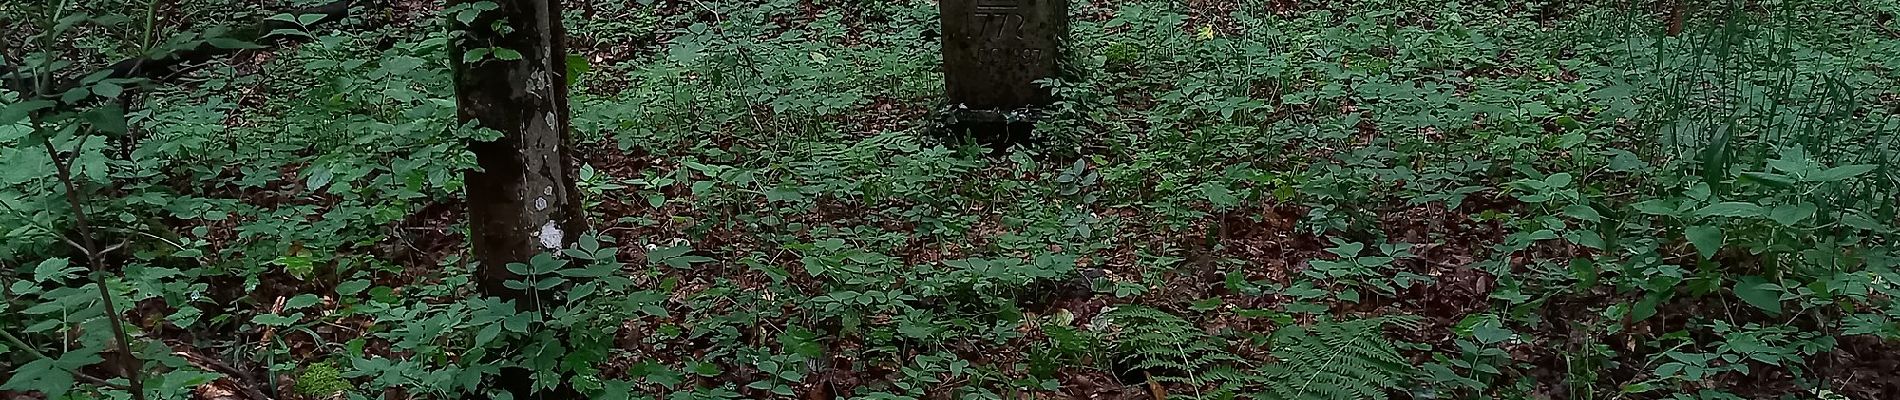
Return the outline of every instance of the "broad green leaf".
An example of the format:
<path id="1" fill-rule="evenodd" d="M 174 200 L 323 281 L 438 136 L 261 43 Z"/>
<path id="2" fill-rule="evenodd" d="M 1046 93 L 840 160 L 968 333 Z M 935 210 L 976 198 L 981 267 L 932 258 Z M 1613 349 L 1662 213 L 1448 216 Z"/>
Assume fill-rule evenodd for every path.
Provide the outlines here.
<path id="1" fill-rule="evenodd" d="M 29 116 L 32 112 L 51 107 L 57 103 L 49 100 L 30 100 L 8 104 L 0 108 L 0 125 L 10 125 L 19 122 Z"/>
<path id="2" fill-rule="evenodd" d="M 288 299 L 285 303 L 285 310 L 294 310 L 304 308 L 318 303 L 322 300 L 318 296 L 311 294 L 302 294 Z"/>
<path id="3" fill-rule="evenodd" d="M 1856 165 L 1849 165 L 1832 168 L 1809 175 L 1803 177 L 1802 180 L 1812 182 L 1829 182 L 1843 180 L 1864 174 L 1872 171 L 1878 166 L 1870 164 L 1858 164 Z"/>
<path id="4" fill-rule="evenodd" d="M 572 86 L 578 83 L 591 69 L 591 65 L 589 61 L 586 57 L 576 54 L 570 54 L 566 56 L 566 81 L 567 85 Z"/>
<path id="5" fill-rule="evenodd" d="M 68 258 L 62 257 L 44 259 L 34 268 L 34 281 L 39 282 L 52 282 L 59 280 L 70 278 L 72 275 L 69 270 L 70 262 Z"/>
<path id="6" fill-rule="evenodd" d="M 315 166 L 306 179 L 306 189 L 313 192 L 320 190 L 329 184 L 334 178 L 334 172 L 327 168 L 320 166 Z"/>
<path id="7" fill-rule="evenodd" d="M 358 280 L 354 280 L 342 282 L 338 284 L 336 290 L 338 294 L 346 296 L 354 295 L 361 292 L 372 284 L 367 280 Z"/>
<path id="8" fill-rule="evenodd" d="M 493 51 L 489 48 L 471 48 L 464 52 L 462 61 L 465 63 L 471 63 L 479 61 L 489 55 Z"/>
<path id="9" fill-rule="evenodd" d="M 520 60 L 523 58 L 522 54 L 515 50 L 506 48 L 499 48 L 499 47 L 492 50 L 496 58 L 505 61 L 513 61 Z"/>
<path id="10" fill-rule="evenodd" d="M 1616 149 L 1612 149 L 1607 152 L 1612 156 L 1607 166 L 1613 171 L 1622 172 L 1634 171 L 1650 167 L 1648 163 L 1642 160 L 1635 154 L 1626 150 Z"/>
<path id="11" fill-rule="evenodd" d="M 1784 226 L 1792 226 L 1813 216 L 1817 210 L 1817 206 L 1812 203 L 1803 202 L 1798 204 L 1784 204 L 1778 205 L 1771 210 L 1769 214 L 1769 218 Z"/>
<path id="12" fill-rule="evenodd" d="M 1733 293 L 1739 298 L 1751 305 L 1773 314 L 1780 314 L 1782 310 L 1780 295 L 1784 290 L 1779 286 L 1769 282 L 1762 277 L 1750 275 L 1738 278 L 1733 288 Z"/>
<path id="13" fill-rule="evenodd" d="M 1752 203 L 1729 201 L 1731 202 L 1722 202 L 1710 205 L 1697 210 L 1694 215 L 1701 217 L 1717 216 L 1730 217 L 1759 217 L 1765 214 L 1763 207 Z"/>
<path id="14" fill-rule="evenodd" d="M 1711 259 L 1723 245 L 1723 232 L 1718 226 L 1699 225 L 1685 228 L 1685 235 L 1690 243 L 1696 248 L 1703 259 Z"/>
<path id="15" fill-rule="evenodd" d="M 101 108 L 95 108 L 79 115 L 85 118 L 85 123 L 91 123 L 94 129 L 98 129 L 103 133 L 110 133 L 110 135 L 125 135 L 125 110 L 116 106 L 101 106 Z"/>
<path id="16" fill-rule="evenodd" d="M 66 393 L 74 388 L 74 378 L 70 370 L 57 366 L 54 359 L 42 358 L 27 363 L 14 370 L 13 375 L 0 385 L 0 390 L 31 392 L 38 392 L 57 397 L 63 397 Z"/>
<path id="17" fill-rule="evenodd" d="M 281 327 L 290 325 L 298 321 L 302 315 L 301 313 L 292 313 L 291 315 L 263 314 L 256 315 L 251 322 L 263 325 Z"/>
<path id="18" fill-rule="evenodd" d="M 1482 323 L 1472 327 L 1472 334 L 1474 338 L 1485 344 L 1495 344 L 1511 338 L 1516 334 L 1508 329 L 1501 327 L 1494 321 L 1492 322 Z"/>
<path id="19" fill-rule="evenodd" d="M 1786 175 L 1780 174 L 1761 172 L 1745 172 L 1743 176 L 1763 183 L 1769 186 L 1784 188 L 1791 187 L 1795 180 L 1794 178 Z"/>
<path id="20" fill-rule="evenodd" d="M 601 391 L 596 395 L 592 397 L 595 400 L 633 400 L 632 396 L 637 390 L 632 382 L 615 379 L 603 381 Z"/>
<path id="21" fill-rule="evenodd" d="M 215 37 L 206 39 L 206 43 L 218 48 L 225 49 L 256 49 L 265 47 L 254 43 L 238 39 L 225 37 Z"/>
<path id="22" fill-rule="evenodd" d="M 94 94 L 106 98 L 118 98 L 123 92 L 123 87 L 117 83 L 109 82 L 100 82 L 92 87 Z"/>
<path id="23" fill-rule="evenodd" d="M 1574 180 L 1574 176 L 1571 174 L 1566 172 L 1553 174 L 1547 177 L 1544 182 L 1549 187 L 1553 189 L 1569 187 Z"/>
<path id="24" fill-rule="evenodd" d="M 1208 201 L 1213 204 L 1220 207 L 1231 207 L 1238 204 L 1239 198 L 1232 193 L 1231 190 L 1221 184 L 1211 182 L 1202 186 L 1202 190 L 1203 194 Z"/>
<path id="25" fill-rule="evenodd" d="M 1570 205 L 1563 210 L 1564 214 L 1578 220 L 1595 222 L 1601 220 L 1601 215 L 1594 208 L 1583 205 Z"/>

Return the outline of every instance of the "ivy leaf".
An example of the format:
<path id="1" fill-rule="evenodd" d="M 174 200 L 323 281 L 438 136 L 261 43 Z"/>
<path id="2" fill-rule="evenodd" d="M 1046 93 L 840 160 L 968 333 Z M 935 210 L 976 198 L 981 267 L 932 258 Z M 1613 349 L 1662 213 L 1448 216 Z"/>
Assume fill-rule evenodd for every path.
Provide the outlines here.
<path id="1" fill-rule="evenodd" d="M 1699 225 L 1685 228 L 1685 235 L 1689 242 L 1696 247 L 1703 259 L 1711 259 L 1723 244 L 1723 233 L 1719 227 L 1707 225 Z"/>
<path id="2" fill-rule="evenodd" d="M 1777 285 L 1767 281 L 1762 277 L 1750 275 L 1738 278 L 1733 288 L 1734 294 L 1747 303 L 1775 315 L 1781 314 L 1782 306 L 1779 296 L 1785 290 Z"/>

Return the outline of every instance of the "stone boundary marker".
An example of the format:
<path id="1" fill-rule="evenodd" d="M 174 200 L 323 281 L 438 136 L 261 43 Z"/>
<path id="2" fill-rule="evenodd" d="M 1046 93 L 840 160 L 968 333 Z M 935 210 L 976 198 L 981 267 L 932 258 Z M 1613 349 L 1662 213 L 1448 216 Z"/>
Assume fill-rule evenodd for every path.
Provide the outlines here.
<path id="1" fill-rule="evenodd" d="M 1037 80 L 1055 77 L 1059 70 L 1060 43 L 1067 30 L 1067 0 L 940 0 L 943 64 L 947 94 L 951 109 L 951 130 L 975 136 L 979 141 L 1012 140 L 1026 137 L 1036 107 L 1048 105 L 1052 100 L 1050 93 L 1036 84 Z"/>

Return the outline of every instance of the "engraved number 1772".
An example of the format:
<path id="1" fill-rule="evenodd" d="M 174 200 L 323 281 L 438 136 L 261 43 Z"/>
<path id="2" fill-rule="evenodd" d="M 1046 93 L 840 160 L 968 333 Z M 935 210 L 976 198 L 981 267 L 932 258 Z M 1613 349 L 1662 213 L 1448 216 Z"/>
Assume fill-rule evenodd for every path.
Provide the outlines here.
<path id="1" fill-rule="evenodd" d="M 1026 22 L 1024 15 L 1013 13 L 995 13 L 979 11 L 973 15 L 973 20 L 979 27 L 972 32 L 972 37 L 992 40 L 1001 39 L 1022 39 L 1022 29 Z"/>

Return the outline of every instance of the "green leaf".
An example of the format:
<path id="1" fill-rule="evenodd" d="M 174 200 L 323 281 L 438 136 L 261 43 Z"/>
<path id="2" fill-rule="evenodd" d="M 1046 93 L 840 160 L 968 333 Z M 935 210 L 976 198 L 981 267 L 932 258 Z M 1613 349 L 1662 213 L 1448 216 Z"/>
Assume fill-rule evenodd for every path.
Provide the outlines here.
<path id="1" fill-rule="evenodd" d="M 1870 172 L 1876 168 L 1876 165 L 1868 164 L 1856 164 L 1843 166 L 1832 168 L 1813 174 L 1803 177 L 1801 180 L 1811 182 L 1829 182 L 1843 180 L 1864 174 Z"/>
<path id="2" fill-rule="evenodd" d="M 204 40 L 206 43 L 218 48 L 225 49 L 254 49 L 263 48 L 263 46 L 247 41 L 225 37 L 215 37 Z"/>
<path id="3" fill-rule="evenodd" d="M 5 105 L 0 111 L 0 125 L 10 125 L 20 121 L 31 115 L 32 112 L 51 107 L 57 103 L 49 100 L 29 100 Z"/>
<path id="4" fill-rule="evenodd" d="M 1784 290 L 1779 286 L 1769 282 L 1762 277 L 1750 275 L 1738 278 L 1733 288 L 1734 295 L 1751 305 L 1773 314 L 1780 314 L 1782 310 L 1780 295 Z"/>
<path id="5" fill-rule="evenodd" d="M 106 106 L 86 111 L 82 116 L 86 122 L 101 132 L 112 134 L 123 134 L 127 132 L 127 123 L 124 110 L 116 106 Z"/>
<path id="6" fill-rule="evenodd" d="M 1719 216 L 1730 217 L 1756 217 L 1765 215 L 1763 207 L 1752 203 L 1729 201 L 1731 202 L 1721 202 L 1704 207 L 1696 211 L 1694 214 L 1700 217 Z"/>
<path id="7" fill-rule="evenodd" d="M 306 26 L 317 23 L 317 22 L 322 20 L 325 16 L 324 14 L 313 13 L 309 14 L 301 14 L 296 16 L 296 23 Z"/>
<path id="8" fill-rule="evenodd" d="M 49 258 L 42 261 L 34 268 L 34 280 L 38 282 L 52 282 L 56 280 L 71 278 L 71 274 L 68 270 L 70 263 L 69 259 L 62 257 L 57 258 Z"/>
<path id="9" fill-rule="evenodd" d="M 1477 325 L 1472 328 L 1472 334 L 1474 338 L 1485 344 L 1495 344 L 1511 338 L 1515 333 L 1498 325 L 1495 321 Z"/>
<path id="10" fill-rule="evenodd" d="M 1563 210 L 1564 214 L 1578 220 L 1595 222 L 1601 220 L 1601 215 L 1594 208 L 1583 205 L 1570 205 Z"/>
<path id="11" fill-rule="evenodd" d="M 1567 188 L 1574 180 L 1573 174 L 1567 173 L 1559 173 L 1548 176 L 1545 180 L 1546 185 L 1551 188 Z"/>
<path id="12" fill-rule="evenodd" d="M 1607 166 L 1613 171 L 1622 172 L 1633 171 L 1649 167 L 1648 163 L 1642 160 L 1635 154 L 1626 150 L 1616 149 L 1612 149 L 1607 152 L 1612 156 Z"/>
<path id="13" fill-rule="evenodd" d="M 302 315 L 299 313 L 293 313 L 288 316 L 273 314 L 261 314 L 254 317 L 252 322 L 263 325 L 281 327 L 290 325 L 298 321 Z"/>
<path id="14" fill-rule="evenodd" d="M 1202 186 L 1202 191 L 1207 200 L 1217 206 L 1223 207 L 1231 207 L 1238 204 L 1239 198 L 1232 193 L 1227 187 L 1218 183 L 1211 182 Z"/>
<path id="15" fill-rule="evenodd" d="M 20 366 L 13 375 L 0 385 L 0 390 L 31 392 L 41 392 L 53 398 L 63 398 L 66 393 L 74 388 L 74 377 L 68 369 L 57 367 L 53 359 L 41 358 Z"/>
<path id="16" fill-rule="evenodd" d="M 311 171 L 306 179 L 306 189 L 314 192 L 320 190 L 331 182 L 334 178 L 334 172 L 327 168 L 321 166 L 317 166 Z"/>
<path id="17" fill-rule="evenodd" d="M 291 298 L 286 301 L 285 306 L 285 310 L 296 310 L 314 305 L 320 302 L 320 298 L 312 294 L 303 294 Z"/>
<path id="18" fill-rule="evenodd" d="M 109 82 L 100 82 L 92 87 L 92 90 L 96 95 L 107 98 L 115 98 L 120 96 L 123 92 L 123 87 L 115 83 Z"/>
<path id="19" fill-rule="evenodd" d="M 1700 225 L 1685 228 L 1685 235 L 1687 239 L 1698 251 L 1703 259 L 1711 259 L 1721 247 L 1723 243 L 1723 232 L 1719 227 L 1707 225 Z"/>
<path id="20" fill-rule="evenodd" d="M 493 53 L 496 57 L 498 59 L 506 61 L 514 61 L 523 59 L 522 54 L 515 50 L 504 48 L 494 48 Z"/>
<path id="21" fill-rule="evenodd" d="M 1817 206 L 1812 203 L 1803 202 L 1798 204 L 1784 204 L 1778 205 L 1771 210 L 1769 214 L 1769 218 L 1782 225 L 1787 226 L 1792 226 L 1813 216 L 1817 210 Z"/>
<path id="22" fill-rule="evenodd" d="M 362 280 L 354 280 L 342 282 L 338 284 L 336 290 L 338 294 L 346 296 L 357 294 L 368 288 L 371 284 L 371 282 L 367 280 Z"/>
<path id="23" fill-rule="evenodd" d="M 717 364 L 706 362 L 689 362 L 686 369 L 689 372 L 704 377 L 713 377 L 720 374 L 721 370 Z"/>
<path id="24" fill-rule="evenodd" d="M 632 382 L 614 379 L 602 382 L 602 390 L 596 395 L 592 397 L 596 400 L 631 400 L 633 394 L 637 390 Z"/>
<path id="25" fill-rule="evenodd" d="M 1630 313 L 1632 321 L 1641 321 L 1656 314 L 1656 308 L 1667 296 L 1668 292 L 1652 292 L 1632 306 Z"/>
<path id="26" fill-rule="evenodd" d="M 493 51 L 489 48 L 472 48 L 464 52 L 463 57 L 463 62 L 468 63 L 476 62 L 489 55 Z"/>
<path id="27" fill-rule="evenodd" d="M 576 85 L 580 78 L 586 75 L 591 69 L 591 65 L 586 57 L 576 54 L 569 54 L 566 58 L 566 83 L 570 86 Z"/>

